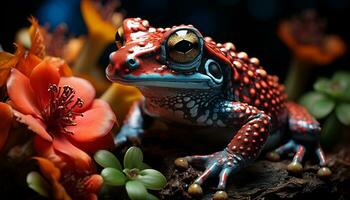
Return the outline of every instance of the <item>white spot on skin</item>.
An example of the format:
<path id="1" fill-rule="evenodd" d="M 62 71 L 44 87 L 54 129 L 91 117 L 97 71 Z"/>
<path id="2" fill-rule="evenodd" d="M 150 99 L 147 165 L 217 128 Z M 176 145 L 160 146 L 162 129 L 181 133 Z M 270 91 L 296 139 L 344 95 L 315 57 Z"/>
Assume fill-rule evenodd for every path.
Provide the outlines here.
<path id="1" fill-rule="evenodd" d="M 198 105 L 195 106 L 191 109 L 190 110 L 191 117 L 193 117 L 197 116 L 198 112 Z"/>
<path id="2" fill-rule="evenodd" d="M 188 107 L 186 108 L 192 108 L 194 106 L 195 102 L 196 101 L 191 100 L 193 101 L 188 102 L 186 106 Z"/>
<path id="3" fill-rule="evenodd" d="M 183 106 L 183 104 L 181 103 L 176 103 L 175 106 L 177 108 L 182 108 Z"/>
<path id="4" fill-rule="evenodd" d="M 207 120 L 207 119 L 209 115 L 209 110 L 206 110 L 204 115 L 200 116 L 197 120 L 198 123 L 202 123 Z"/>
<path id="5" fill-rule="evenodd" d="M 207 125 L 212 125 L 213 123 L 214 122 L 210 119 L 209 118 L 206 122 Z"/>
<path id="6" fill-rule="evenodd" d="M 192 99 L 189 97 L 184 97 L 183 101 L 184 100 L 186 102 Z"/>
<path id="7" fill-rule="evenodd" d="M 217 118 L 217 113 L 214 113 L 212 117 L 213 120 L 216 120 Z"/>
<path id="8" fill-rule="evenodd" d="M 221 120 L 217 120 L 217 125 L 220 127 L 225 127 L 226 126 Z"/>

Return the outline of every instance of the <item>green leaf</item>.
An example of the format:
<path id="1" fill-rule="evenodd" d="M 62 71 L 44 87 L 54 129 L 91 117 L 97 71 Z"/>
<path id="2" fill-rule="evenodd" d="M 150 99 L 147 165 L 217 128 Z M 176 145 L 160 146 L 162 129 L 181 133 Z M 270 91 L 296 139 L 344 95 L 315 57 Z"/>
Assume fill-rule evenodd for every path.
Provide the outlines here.
<path id="1" fill-rule="evenodd" d="M 337 72 L 333 75 L 332 80 L 337 80 L 341 81 L 346 82 L 349 84 L 350 84 L 350 73 L 346 71 L 339 71 Z"/>
<path id="2" fill-rule="evenodd" d="M 340 88 L 341 86 L 340 96 L 341 100 L 350 101 L 350 73 L 345 71 L 338 71 L 333 75 L 332 80 L 338 82 L 339 86 Z"/>
<path id="3" fill-rule="evenodd" d="M 119 186 L 124 185 L 127 179 L 125 175 L 120 171 L 114 168 L 106 168 L 102 170 L 101 175 L 103 177 L 104 183 L 108 185 Z"/>
<path id="4" fill-rule="evenodd" d="M 142 167 L 143 155 L 143 154 L 140 148 L 136 147 L 130 147 L 127 151 L 124 157 L 124 168 L 132 169 L 135 168 L 140 168 L 141 165 Z"/>
<path id="5" fill-rule="evenodd" d="M 146 199 L 149 200 L 157 200 L 159 199 L 155 196 L 149 193 L 147 193 Z"/>
<path id="6" fill-rule="evenodd" d="M 122 170 L 122 167 L 119 161 L 111 152 L 104 150 L 98 150 L 94 155 L 94 160 L 100 165 L 105 168 L 111 167 L 112 168 L 119 169 L 117 170 Z"/>
<path id="7" fill-rule="evenodd" d="M 343 103 L 343 104 L 338 105 L 336 108 L 336 113 L 337 117 L 341 123 L 345 124 L 343 125 L 348 125 L 349 127 L 350 123 L 350 104 Z"/>
<path id="8" fill-rule="evenodd" d="M 126 190 L 130 199 L 133 200 L 145 200 L 145 198 L 148 194 L 148 193 L 144 185 L 140 182 L 135 180 L 136 181 L 128 181 L 126 184 Z"/>
<path id="9" fill-rule="evenodd" d="M 26 180 L 29 188 L 33 189 L 36 192 L 45 197 L 49 197 L 49 185 L 45 179 L 37 172 L 33 171 L 29 173 L 28 172 Z"/>
<path id="10" fill-rule="evenodd" d="M 320 78 L 315 82 L 314 87 L 314 89 L 319 92 L 324 93 L 331 96 L 335 98 L 339 98 L 342 94 L 344 89 L 342 84 L 337 80 L 332 80 L 324 78 Z"/>
<path id="11" fill-rule="evenodd" d="M 300 102 L 303 105 L 308 109 L 311 114 L 317 118 L 322 118 L 329 114 L 334 108 L 335 104 L 335 103 L 332 99 L 325 95 L 321 93 L 317 92 L 310 92 L 301 97 Z"/>
<path id="12" fill-rule="evenodd" d="M 331 85 L 331 80 L 321 77 L 323 78 L 319 78 L 314 84 L 314 88 L 316 91 L 323 92 L 327 93 L 327 91 L 329 87 L 330 83 Z"/>
<path id="13" fill-rule="evenodd" d="M 144 171 L 143 169 L 137 177 L 136 180 L 140 181 L 147 189 L 156 190 L 158 190 L 163 189 L 167 182 L 166 179 L 163 174 L 156 170 L 152 169 L 145 169 Z"/>

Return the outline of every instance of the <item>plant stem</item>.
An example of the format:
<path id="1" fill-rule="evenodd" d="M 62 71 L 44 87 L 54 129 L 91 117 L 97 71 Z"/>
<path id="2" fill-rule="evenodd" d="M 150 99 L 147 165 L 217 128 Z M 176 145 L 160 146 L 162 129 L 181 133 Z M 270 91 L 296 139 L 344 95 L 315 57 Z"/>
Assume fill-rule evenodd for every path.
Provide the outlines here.
<path id="1" fill-rule="evenodd" d="M 310 71 L 310 67 L 309 64 L 294 58 L 291 63 L 289 69 L 286 79 L 285 83 L 286 87 L 286 92 L 288 95 L 289 99 L 294 101 L 298 99 L 303 91 L 305 87 L 304 87 L 308 76 Z"/>

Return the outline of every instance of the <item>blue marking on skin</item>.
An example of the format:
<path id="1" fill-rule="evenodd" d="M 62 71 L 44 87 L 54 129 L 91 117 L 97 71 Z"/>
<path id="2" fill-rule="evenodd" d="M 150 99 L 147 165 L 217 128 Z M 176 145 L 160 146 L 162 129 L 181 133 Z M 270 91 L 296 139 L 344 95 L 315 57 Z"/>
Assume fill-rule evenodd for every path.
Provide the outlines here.
<path id="1" fill-rule="evenodd" d="M 184 74 L 179 74 L 175 75 L 167 74 L 162 75 L 155 73 L 148 74 L 143 74 L 138 76 L 134 76 L 130 74 L 126 75 L 121 78 L 112 77 L 112 81 L 116 82 L 120 82 L 137 86 L 151 86 L 166 87 L 173 88 L 194 89 L 209 89 L 216 88 L 221 86 L 216 83 L 208 76 L 204 74 L 198 73 L 186 75 Z"/>

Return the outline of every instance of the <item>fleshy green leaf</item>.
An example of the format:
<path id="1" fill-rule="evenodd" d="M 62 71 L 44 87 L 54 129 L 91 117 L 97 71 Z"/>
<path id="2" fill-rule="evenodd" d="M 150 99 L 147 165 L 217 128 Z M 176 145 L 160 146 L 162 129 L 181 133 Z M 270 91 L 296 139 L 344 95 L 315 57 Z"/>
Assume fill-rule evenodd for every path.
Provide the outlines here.
<path id="1" fill-rule="evenodd" d="M 332 78 L 333 79 L 320 78 L 315 82 L 314 87 L 315 90 L 326 94 L 331 96 L 336 99 L 345 100 L 347 101 L 350 100 L 350 73 L 341 71 L 336 73 L 335 73 Z"/>
<path id="2" fill-rule="evenodd" d="M 119 169 L 117 170 L 122 170 L 122 167 L 119 161 L 111 152 L 104 150 L 98 150 L 94 155 L 94 160 L 100 165 L 105 168 L 111 167 L 112 168 Z"/>
<path id="3" fill-rule="evenodd" d="M 300 103 L 306 107 L 312 115 L 316 117 L 317 118 L 322 118 L 329 114 L 333 109 L 335 105 L 335 103 L 332 99 L 325 95 L 321 93 L 317 92 L 310 92 L 306 94 L 300 99 Z"/>
<path id="4" fill-rule="evenodd" d="M 314 84 L 314 88 L 316 91 L 323 92 L 327 92 L 328 88 L 331 83 L 331 80 L 330 80 L 326 78 L 319 78 Z"/>
<path id="5" fill-rule="evenodd" d="M 140 182 L 135 180 L 136 181 L 128 181 L 126 184 L 126 190 L 130 199 L 133 200 L 144 200 L 147 198 L 145 198 L 148 194 L 148 193 L 144 185 Z"/>
<path id="6" fill-rule="evenodd" d="M 47 182 L 38 172 L 33 171 L 29 173 L 28 174 L 26 179 L 28 186 L 36 192 L 45 197 L 49 197 L 49 191 L 48 186 L 49 186 Z"/>
<path id="7" fill-rule="evenodd" d="M 345 71 L 339 71 L 335 73 L 332 78 L 332 81 L 336 81 L 340 85 L 341 89 L 340 99 L 341 97 L 341 99 L 346 101 L 350 101 L 350 73 Z"/>
<path id="8" fill-rule="evenodd" d="M 157 200 L 159 199 L 155 196 L 149 193 L 147 193 L 146 199 L 149 200 Z"/>
<path id="9" fill-rule="evenodd" d="M 332 80 L 337 80 L 347 82 L 347 84 L 350 84 L 350 73 L 346 71 L 339 71 L 337 72 L 333 75 Z"/>
<path id="10" fill-rule="evenodd" d="M 124 185 L 127 179 L 125 175 L 120 171 L 114 168 L 106 168 L 102 170 L 101 175 L 103 177 L 104 183 L 108 185 L 119 186 Z"/>
<path id="11" fill-rule="evenodd" d="M 127 151 L 124 157 L 124 168 L 132 169 L 135 168 L 140 168 L 138 167 L 142 166 L 143 156 L 143 154 L 140 148 L 136 147 L 130 147 Z"/>
<path id="12" fill-rule="evenodd" d="M 139 175 L 138 175 L 136 180 L 140 181 L 147 189 L 158 190 L 162 189 L 166 184 L 167 183 L 166 179 L 163 174 L 156 170 L 152 169 L 144 169 L 146 170 L 142 170 Z"/>
<path id="13" fill-rule="evenodd" d="M 341 123 L 343 123 L 345 125 L 350 125 L 350 104 L 346 104 L 345 103 L 338 105 L 336 108 L 336 113 L 337 117 Z"/>

